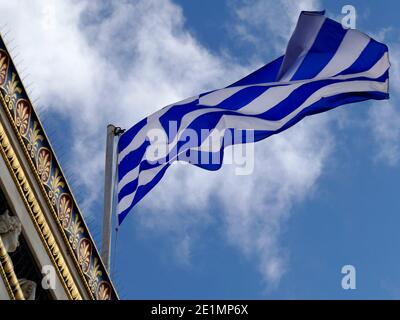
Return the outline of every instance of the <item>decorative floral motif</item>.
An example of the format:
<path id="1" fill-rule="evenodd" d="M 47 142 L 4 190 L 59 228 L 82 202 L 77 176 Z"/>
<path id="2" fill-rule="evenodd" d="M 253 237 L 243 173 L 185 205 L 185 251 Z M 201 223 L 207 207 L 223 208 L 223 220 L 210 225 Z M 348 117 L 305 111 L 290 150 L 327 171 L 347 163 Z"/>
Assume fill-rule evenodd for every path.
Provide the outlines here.
<path id="1" fill-rule="evenodd" d="M 1 86 L 4 85 L 5 81 L 6 81 L 8 68 L 9 60 L 7 53 L 3 50 L 0 50 L 0 84 Z"/>
<path id="2" fill-rule="evenodd" d="M 67 194 L 61 194 L 58 209 L 58 217 L 60 220 L 64 229 L 67 229 L 70 223 L 73 205 L 71 197 Z"/>
<path id="3" fill-rule="evenodd" d="M 24 136 L 28 132 L 28 128 L 30 115 L 30 106 L 28 101 L 23 99 L 17 100 L 17 104 L 15 116 L 15 123 L 16 125 L 19 129 L 21 135 Z"/>
<path id="4" fill-rule="evenodd" d="M 89 273 L 88 275 L 89 277 L 89 286 L 91 289 L 94 294 L 95 294 L 98 283 L 98 276 L 99 278 L 102 274 L 102 270 L 101 272 L 100 267 L 99 261 L 97 257 L 94 257 L 94 260 L 92 268 Z"/>
<path id="5" fill-rule="evenodd" d="M 51 166 L 51 159 L 52 157 L 50 151 L 46 148 L 41 148 L 39 151 L 37 162 L 37 170 L 42 182 L 46 184 L 49 179 Z"/>
<path id="6" fill-rule="evenodd" d="M 51 147 L 32 104 L 23 87 L 19 76 L 3 42 L 0 36 L 0 93 L 1 99 L 0 108 L 3 108 L 22 148 L 27 160 L 32 164 L 37 177 L 37 182 L 46 192 L 42 194 L 49 201 L 49 208 L 58 220 L 59 231 L 67 238 L 67 251 L 79 267 L 88 294 L 95 299 L 114 299 L 118 298 L 107 273 L 95 248 L 94 242 L 91 238 L 80 212 L 75 202 Z"/>
<path id="7" fill-rule="evenodd" d="M 27 148 L 30 153 L 31 158 L 34 158 L 37 150 L 39 141 L 43 141 L 44 137 L 44 136 L 39 133 L 41 132 L 40 129 L 38 127 L 38 122 L 34 120 L 33 127 L 34 128 L 30 128 L 29 131 L 29 138 L 27 146 Z"/>
<path id="8" fill-rule="evenodd" d="M 103 281 L 99 284 L 97 292 L 96 297 L 98 300 L 110 300 L 111 298 L 111 289 L 110 285 L 106 282 Z"/>
<path id="9" fill-rule="evenodd" d="M 90 258 L 92 250 L 92 248 L 91 244 L 89 240 L 85 238 L 82 238 L 79 245 L 78 256 L 79 264 L 81 265 L 82 269 L 85 273 L 89 270 L 90 262 Z"/>
<path id="10" fill-rule="evenodd" d="M 17 75 L 13 71 L 11 80 L 6 84 L 6 93 L 4 98 L 6 103 L 8 104 L 8 107 L 11 111 L 14 107 L 14 105 L 17 98 L 17 94 L 21 94 L 22 90 L 19 86 L 19 81 L 16 79 Z"/>
<path id="11" fill-rule="evenodd" d="M 79 219 L 78 215 L 75 215 L 75 217 L 73 221 L 72 222 L 70 230 L 69 242 L 71 243 L 73 249 L 76 250 L 79 239 L 79 234 L 85 231 L 81 225 L 81 221 Z"/>
<path id="12" fill-rule="evenodd" d="M 65 183 L 63 182 L 63 178 L 60 174 L 60 172 L 58 168 L 57 169 L 56 167 L 55 172 L 51 179 L 50 184 L 50 189 L 49 193 L 48 193 L 53 205 L 55 205 L 58 198 L 60 194 L 60 188 L 61 188 L 65 187 Z"/>

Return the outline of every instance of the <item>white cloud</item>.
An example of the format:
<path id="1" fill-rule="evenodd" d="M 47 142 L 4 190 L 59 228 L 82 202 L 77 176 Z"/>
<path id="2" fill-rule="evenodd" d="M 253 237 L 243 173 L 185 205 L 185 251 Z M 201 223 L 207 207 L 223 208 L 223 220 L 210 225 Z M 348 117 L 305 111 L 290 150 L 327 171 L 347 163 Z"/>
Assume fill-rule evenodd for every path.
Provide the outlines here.
<path id="1" fill-rule="evenodd" d="M 378 104 L 373 104 L 369 111 L 370 122 L 378 149 L 377 159 L 382 160 L 392 166 L 398 165 L 400 158 L 400 113 L 392 103 L 388 102 L 381 102 Z"/>
<path id="2" fill-rule="evenodd" d="M 236 31 L 242 39 L 254 44 L 256 48 L 265 51 L 275 50 L 278 55 L 284 53 L 285 47 L 291 35 L 299 15 L 301 11 L 310 11 L 321 10 L 319 0 L 302 0 L 298 1 L 284 0 L 275 1 L 251 0 L 238 0 L 231 4 L 240 22 L 236 25 Z"/>
<path id="3" fill-rule="evenodd" d="M 317 119 L 307 119 L 296 127 L 284 133 L 270 138 L 268 142 L 261 142 L 262 146 L 256 145 L 256 157 L 255 161 L 256 169 L 253 176 L 241 177 L 233 175 L 232 168 L 227 168 L 221 177 L 221 184 L 223 179 L 231 186 L 225 190 L 220 188 L 219 194 L 224 206 L 224 215 L 230 242 L 252 257 L 259 261 L 259 267 L 266 280 L 272 285 L 276 284 L 287 268 L 286 261 L 287 253 L 280 248 L 278 241 L 282 225 L 289 216 L 292 206 L 312 194 L 318 178 L 321 174 L 324 162 L 332 147 L 332 143 L 327 125 L 327 118 L 322 116 Z"/>
<path id="4" fill-rule="evenodd" d="M 400 92 L 400 42 L 396 30 L 392 27 L 387 27 L 382 29 L 374 35 L 375 39 L 387 44 L 389 48 L 389 57 L 391 65 L 389 77 L 390 79 L 390 100 L 385 102 L 373 103 L 369 110 L 369 116 L 368 123 L 372 129 L 373 136 L 375 140 L 377 153 L 373 156 L 378 160 L 382 161 L 390 166 L 397 166 L 400 162 L 400 112 L 397 106 L 400 102 L 399 96 Z"/>
<path id="5" fill-rule="evenodd" d="M 72 122 L 73 138 L 72 168 L 80 180 L 73 184 L 73 188 L 84 188 L 91 195 L 83 205 L 86 214 L 101 203 L 98 199 L 101 193 L 103 165 L 104 135 L 106 124 L 110 122 L 127 127 L 164 105 L 206 90 L 221 87 L 245 74 L 249 68 L 234 63 L 226 56 L 213 55 L 186 30 L 182 10 L 170 1 L 98 2 L 88 1 L 3 1 L 0 6 L 3 17 L 9 17 L 8 26 L 20 48 L 20 55 L 29 67 L 29 72 L 39 91 L 44 114 L 48 111 L 56 112 Z M 142 202 L 135 211 L 141 212 L 141 225 L 146 231 L 170 235 L 184 264 L 189 265 L 193 245 L 203 228 L 215 222 L 216 216 L 208 211 L 211 203 L 221 206 L 220 217 L 224 224 L 221 231 L 230 244 L 258 263 L 259 270 L 269 284 L 277 283 L 287 267 L 287 254 L 278 243 L 282 224 L 288 218 L 292 207 L 312 193 L 332 144 L 326 117 L 316 116 L 279 135 L 257 144 L 254 175 L 235 177 L 232 166 L 226 166 L 218 172 L 209 172 L 186 165 L 176 164 L 168 171 L 165 178 Z M 314 8 L 316 0 L 307 5 L 302 1 L 292 5 L 287 1 L 258 2 L 251 4 L 245 1 L 237 11 L 241 24 L 248 36 L 260 33 L 247 27 L 254 24 L 266 35 L 262 42 L 263 50 L 267 50 L 277 42 L 271 34 L 276 34 L 281 44 L 286 41 L 300 10 Z"/>

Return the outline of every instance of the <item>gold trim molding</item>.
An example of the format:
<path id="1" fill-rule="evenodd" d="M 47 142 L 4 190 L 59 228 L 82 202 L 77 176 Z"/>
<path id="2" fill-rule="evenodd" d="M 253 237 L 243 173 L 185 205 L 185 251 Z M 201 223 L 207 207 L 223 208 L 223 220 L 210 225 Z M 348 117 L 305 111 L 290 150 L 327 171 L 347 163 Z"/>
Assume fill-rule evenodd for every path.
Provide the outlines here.
<path id="1" fill-rule="evenodd" d="M 24 202 L 26 208 L 31 217 L 40 237 L 49 256 L 52 261 L 67 294 L 70 299 L 77 300 L 81 300 L 82 297 L 61 252 L 53 234 L 49 227 L 47 220 L 35 196 L 32 188 L 26 177 L 26 175 L 5 131 L 2 124 L 0 122 L 0 151 L 18 190 Z"/>
<path id="2" fill-rule="evenodd" d="M 33 175 L 36 181 L 30 181 L 34 186 L 39 188 L 37 196 L 43 195 L 45 201 L 40 203 L 45 210 L 49 209 L 51 216 L 46 217 L 49 219 L 53 218 L 65 244 L 69 255 L 75 265 L 88 295 L 91 299 L 108 300 L 118 299 L 118 295 L 107 271 L 103 264 L 95 243 L 92 237 L 64 174 L 38 116 L 24 87 L 5 44 L 0 35 L 0 102 L 7 116 L 12 129 L 9 134 L 14 131 L 18 143 L 22 149 L 22 153 L 17 155 L 27 161 L 27 167 L 23 168 Z"/>
<path id="3" fill-rule="evenodd" d="M 4 245 L 2 240 L 0 236 L 0 272 L 3 279 L 11 300 L 25 300 L 24 296 L 22 291 L 17 277 L 14 271 L 13 265 L 11 260 Z"/>

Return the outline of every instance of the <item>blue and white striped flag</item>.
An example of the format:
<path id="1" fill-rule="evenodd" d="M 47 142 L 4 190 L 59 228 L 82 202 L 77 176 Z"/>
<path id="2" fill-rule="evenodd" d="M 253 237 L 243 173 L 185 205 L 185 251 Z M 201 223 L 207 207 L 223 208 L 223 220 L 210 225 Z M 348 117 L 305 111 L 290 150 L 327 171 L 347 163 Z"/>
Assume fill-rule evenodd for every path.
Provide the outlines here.
<path id="1" fill-rule="evenodd" d="M 122 135 L 118 143 L 118 179 L 117 190 L 118 198 L 117 211 L 120 224 L 134 206 L 157 184 L 174 161 L 185 161 L 208 170 L 217 170 L 221 167 L 224 148 L 233 144 L 259 141 L 287 129 L 306 116 L 323 112 L 341 105 L 371 99 L 388 99 L 388 71 L 390 66 L 387 46 L 356 30 L 344 29 L 342 25 L 324 16 L 324 12 L 302 12 L 284 55 L 228 87 L 205 93 L 165 107 L 136 124 Z M 197 133 L 196 138 L 192 139 L 193 133 Z M 236 136 L 241 139 L 231 139 Z"/>

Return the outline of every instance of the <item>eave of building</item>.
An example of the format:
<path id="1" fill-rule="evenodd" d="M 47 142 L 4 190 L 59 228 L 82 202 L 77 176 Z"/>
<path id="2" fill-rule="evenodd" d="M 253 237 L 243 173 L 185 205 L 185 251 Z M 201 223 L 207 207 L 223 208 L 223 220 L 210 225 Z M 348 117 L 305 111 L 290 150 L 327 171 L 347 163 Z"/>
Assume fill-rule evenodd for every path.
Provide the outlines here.
<path id="1" fill-rule="evenodd" d="M 0 104 L 6 120 L 5 126 L 10 128 L 8 135 L 13 135 L 10 140 L 16 140 L 11 142 L 19 155 L 25 173 L 32 176 L 30 183 L 33 190 L 32 195 L 36 196 L 47 220 L 49 229 L 53 231 L 55 240 L 64 256 L 66 265 L 74 266 L 86 292 L 81 294 L 82 298 L 86 296 L 93 299 L 118 299 L 118 295 L 104 266 L 95 244 L 86 225 L 83 217 L 45 132 L 24 87 L 7 48 L 2 38 L 0 36 Z"/>
<path id="2" fill-rule="evenodd" d="M 29 243 L 31 251 L 40 267 L 52 265 L 58 276 L 57 284 L 53 294 L 56 299 L 81 299 L 88 298 L 83 287 L 78 289 L 80 281 L 73 280 L 78 278 L 78 274 L 73 276 L 75 270 L 69 267 L 74 264 L 70 259 L 66 249 L 62 245 L 62 238 L 52 231 L 57 229 L 54 223 L 52 224 L 50 212 L 46 212 L 45 200 L 41 199 L 39 194 L 40 190 L 31 182 L 35 180 L 34 175 L 28 170 L 24 170 L 29 166 L 16 154 L 21 154 L 22 150 L 19 148 L 18 143 L 13 136 L 8 133 L 12 131 L 2 108 L 0 108 L 0 185 L 12 211 L 19 219 L 23 227 L 22 231 L 25 235 Z M 12 299 L 16 297 L 9 296 Z"/>

